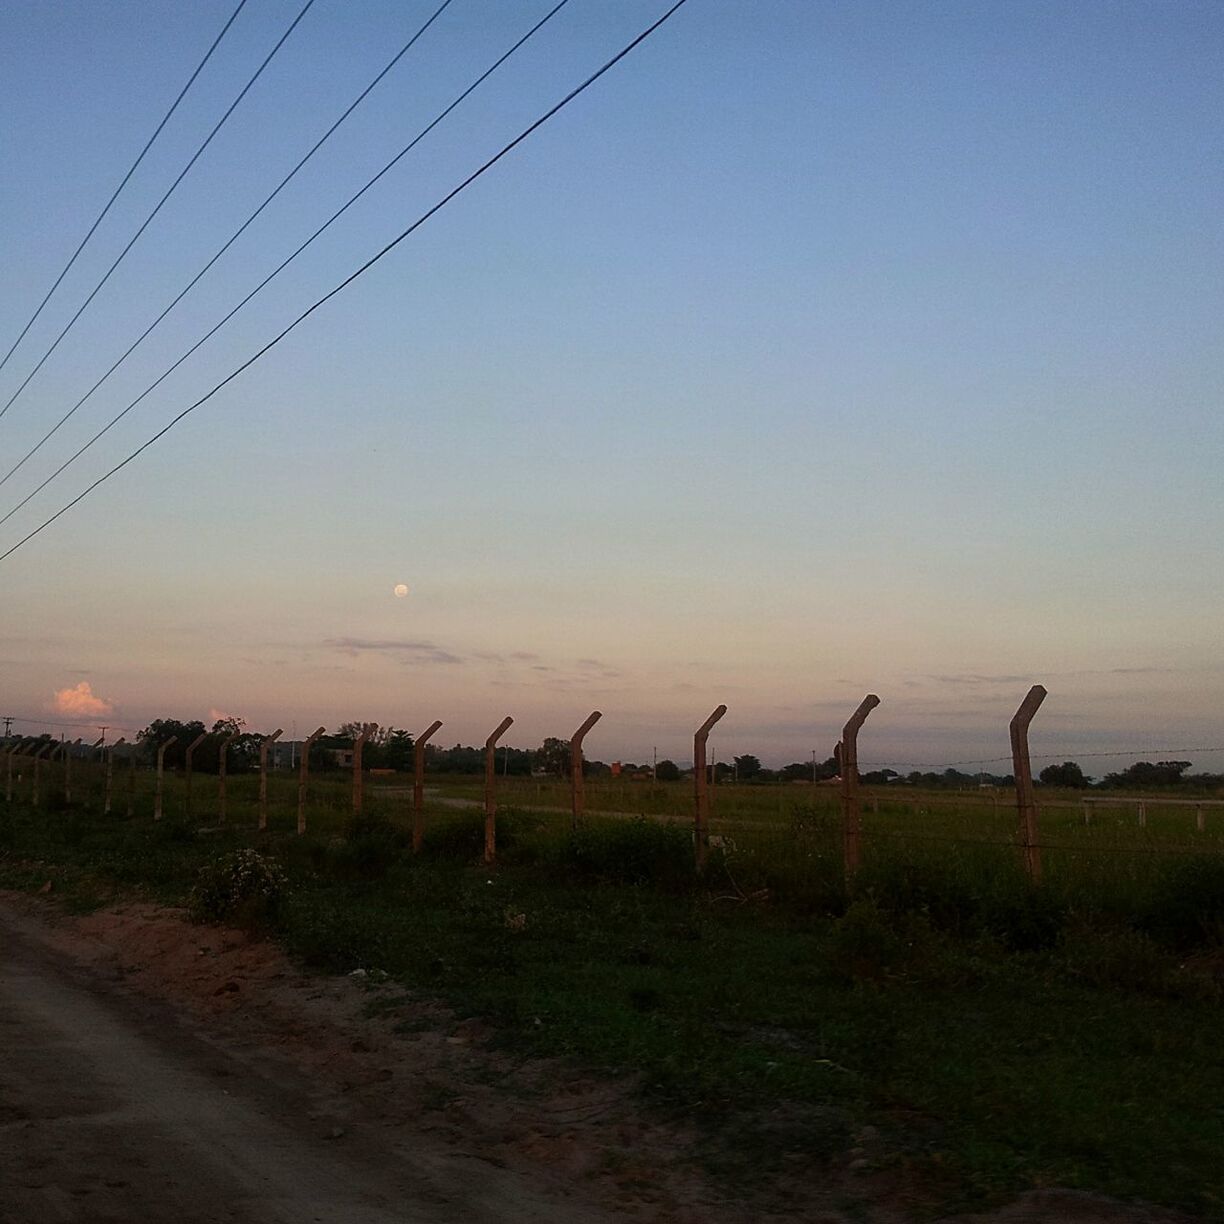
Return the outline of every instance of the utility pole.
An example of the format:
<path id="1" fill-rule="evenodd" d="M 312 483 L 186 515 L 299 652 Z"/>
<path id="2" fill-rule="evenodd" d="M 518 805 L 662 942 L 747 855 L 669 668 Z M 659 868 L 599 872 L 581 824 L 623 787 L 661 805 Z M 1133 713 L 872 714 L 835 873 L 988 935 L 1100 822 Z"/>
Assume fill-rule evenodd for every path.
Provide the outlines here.
<path id="1" fill-rule="evenodd" d="M 4 737 L 7 741 L 10 735 L 13 718 L 9 716 L 5 716 L 3 720 L 5 725 L 4 733 Z"/>
<path id="2" fill-rule="evenodd" d="M 811 753 L 812 761 L 812 783 L 814 787 L 817 782 L 817 775 L 816 751 L 814 748 Z"/>
<path id="3" fill-rule="evenodd" d="M 108 725 L 103 725 L 98 728 L 101 734 L 101 742 L 100 746 L 104 747 L 106 740 L 106 733 L 108 729 Z"/>
<path id="4" fill-rule="evenodd" d="M 652 748 L 652 781 L 657 783 L 657 746 Z"/>

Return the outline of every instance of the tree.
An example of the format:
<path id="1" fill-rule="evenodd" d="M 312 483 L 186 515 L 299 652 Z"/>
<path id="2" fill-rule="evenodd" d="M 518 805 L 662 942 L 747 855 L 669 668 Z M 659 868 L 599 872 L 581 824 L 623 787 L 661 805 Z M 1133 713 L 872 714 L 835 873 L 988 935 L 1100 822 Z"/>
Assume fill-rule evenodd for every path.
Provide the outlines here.
<path id="1" fill-rule="evenodd" d="M 204 722 L 197 720 L 186 722 L 168 718 L 155 720 L 137 734 L 137 741 L 147 759 L 151 762 L 156 760 L 158 750 L 171 736 L 176 737 L 176 743 L 170 746 L 165 753 L 164 763 L 167 768 L 179 768 L 184 764 L 186 747 L 205 731 Z"/>
<path id="2" fill-rule="evenodd" d="M 759 775 L 762 768 L 760 760 L 756 756 L 749 754 L 734 757 L 735 771 L 737 779 L 743 781 L 749 780 Z"/>
<path id="3" fill-rule="evenodd" d="M 569 741 L 554 737 L 547 737 L 535 753 L 536 765 L 548 773 L 563 777 L 567 776 L 571 767 L 571 746 Z"/>
<path id="4" fill-rule="evenodd" d="M 1148 762 L 1138 762 L 1119 773 L 1106 775 L 1103 785 L 1108 788 L 1139 788 L 1173 786 L 1183 782 L 1182 774 L 1192 765 L 1190 761 L 1163 761 L 1155 764 Z"/>
<path id="5" fill-rule="evenodd" d="M 657 781 L 670 782 L 679 781 L 681 776 L 679 768 L 673 760 L 665 759 L 657 762 L 655 776 Z"/>
<path id="6" fill-rule="evenodd" d="M 1060 765 L 1052 764 L 1042 769 L 1039 775 L 1039 781 L 1045 786 L 1081 789 L 1089 787 L 1089 782 L 1078 763 L 1067 761 Z"/>

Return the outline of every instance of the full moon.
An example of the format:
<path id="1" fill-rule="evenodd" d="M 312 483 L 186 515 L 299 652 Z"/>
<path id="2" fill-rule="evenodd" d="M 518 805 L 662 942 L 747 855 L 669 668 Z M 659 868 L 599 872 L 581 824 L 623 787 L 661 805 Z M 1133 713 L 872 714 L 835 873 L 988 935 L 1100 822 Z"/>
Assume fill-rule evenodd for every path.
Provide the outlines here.
<path id="1" fill-rule="evenodd" d="M 409 589 L 407 585 L 403 583 L 398 583 L 393 589 L 394 595 L 398 598 L 403 598 L 407 596 Z"/>

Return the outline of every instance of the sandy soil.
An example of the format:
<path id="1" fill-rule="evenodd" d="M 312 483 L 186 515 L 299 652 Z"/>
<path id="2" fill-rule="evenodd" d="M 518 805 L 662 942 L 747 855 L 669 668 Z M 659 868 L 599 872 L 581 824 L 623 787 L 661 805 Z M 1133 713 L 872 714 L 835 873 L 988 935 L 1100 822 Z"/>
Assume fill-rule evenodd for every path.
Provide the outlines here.
<path id="1" fill-rule="evenodd" d="M 236 932 L 190 925 L 178 913 L 130 903 L 85 917 L 67 917 L 42 901 L 0 893 L 0 1223 L 55 1221 L 299 1222 L 640 1220 L 687 1224 L 777 1220 L 844 1221 L 837 1207 L 857 1199 L 853 1219 L 891 1222 L 908 1217 L 894 1190 L 849 1168 L 811 1178 L 798 1169 L 765 1203 L 733 1204 L 687 1157 L 692 1136 L 644 1116 L 630 1083 L 606 1083 L 546 1061 L 517 1061 L 488 1046 L 488 1031 L 392 984 L 303 974 L 275 945 Z M 1074 1220 L 1103 1224 L 1173 1221 L 1176 1217 L 1050 1190 L 973 1221 L 1019 1224 Z"/>

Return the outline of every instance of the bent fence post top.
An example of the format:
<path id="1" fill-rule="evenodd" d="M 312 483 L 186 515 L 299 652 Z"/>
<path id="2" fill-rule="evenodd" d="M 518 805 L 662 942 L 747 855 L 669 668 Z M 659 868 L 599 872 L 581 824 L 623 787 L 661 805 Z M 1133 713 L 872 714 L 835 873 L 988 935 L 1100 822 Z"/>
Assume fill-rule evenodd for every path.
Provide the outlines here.
<path id="1" fill-rule="evenodd" d="M 326 731 L 325 727 L 320 726 L 304 741 L 299 770 L 298 805 L 297 816 L 297 831 L 299 835 L 304 834 L 306 829 L 305 814 L 305 807 L 306 789 L 309 770 L 309 757 L 312 746 Z"/>
<path id="2" fill-rule="evenodd" d="M 573 734 L 570 741 L 571 755 L 571 772 L 572 830 L 576 830 L 584 810 L 585 804 L 583 758 L 582 744 L 585 736 L 602 716 L 601 712 L 596 710 L 589 715 Z"/>
<path id="3" fill-rule="evenodd" d="M 259 782 L 259 805 L 258 828 L 263 831 L 267 826 L 267 759 L 270 746 L 283 734 L 283 728 L 278 728 L 273 732 L 262 739 L 259 746 L 260 777 Z"/>
<path id="4" fill-rule="evenodd" d="M 444 724 L 439 720 L 435 720 L 414 742 L 413 822 L 413 833 L 412 844 L 414 853 L 420 853 L 423 846 L 424 827 L 423 810 L 423 791 L 426 743 Z"/>
<path id="5" fill-rule="evenodd" d="M 209 736 L 209 732 L 202 732 L 186 747 L 184 759 L 185 803 L 186 814 L 189 819 L 192 814 L 192 759 L 195 751 Z"/>
<path id="6" fill-rule="evenodd" d="M 694 833 L 696 865 L 699 872 L 704 870 L 708 858 L 709 838 L 709 804 L 706 771 L 706 745 L 711 728 L 727 713 L 727 706 L 720 703 L 696 731 L 694 737 L 695 829 Z"/>
<path id="7" fill-rule="evenodd" d="M 229 744 L 237 736 L 237 732 L 230 732 L 223 735 L 219 743 L 218 772 L 219 781 L 218 794 L 218 815 L 220 823 L 225 823 L 227 816 L 227 752 Z"/>
<path id="8" fill-rule="evenodd" d="M 486 863 L 491 863 L 495 860 L 496 846 L 496 835 L 495 828 L 496 808 L 495 787 L 496 783 L 495 750 L 497 742 L 514 721 L 511 716 L 506 716 L 486 740 L 485 801 L 485 846 L 484 859 Z"/>
<path id="9" fill-rule="evenodd" d="M 868 694 L 844 726 L 839 755 L 839 767 L 842 783 L 844 873 L 848 882 L 856 872 L 860 863 L 861 817 L 858 792 L 857 741 L 858 733 L 870 712 L 881 703 L 876 694 Z"/>
<path id="10" fill-rule="evenodd" d="M 362 761 L 364 745 L 370 736 L 378 730 L 379 724 L 372 722 L 362 724 L 360 734 L 355 738 L 354 743 L 352 761 L 353 775 L 352 788 L 352 807 L 354 816 L 361 816 L 363 804 L 363 768 Z"/>
<path id="11" fill-rule="evenodd" d="M 163 812 L 164 760 L 166 750 L 178 742 L 178 736 L 172 736 L 158 746 L 157 755 L 154 812 L 153 816 L 154 820 L 161 820 Z"/>
<path id="12" fill-rule="evenodd" d="M 1025 869 L 1032 883 L 1039 883 L 1042 875 L 1037 812 L 1031 772 L 1028 737 L 1030 723 L 1047 695 L 1047 691 L 1041 684 L 1035 684 L 1030 689 L 1009 724 L 1017 802 L 1019 829 L 1023 850 Z"/>

